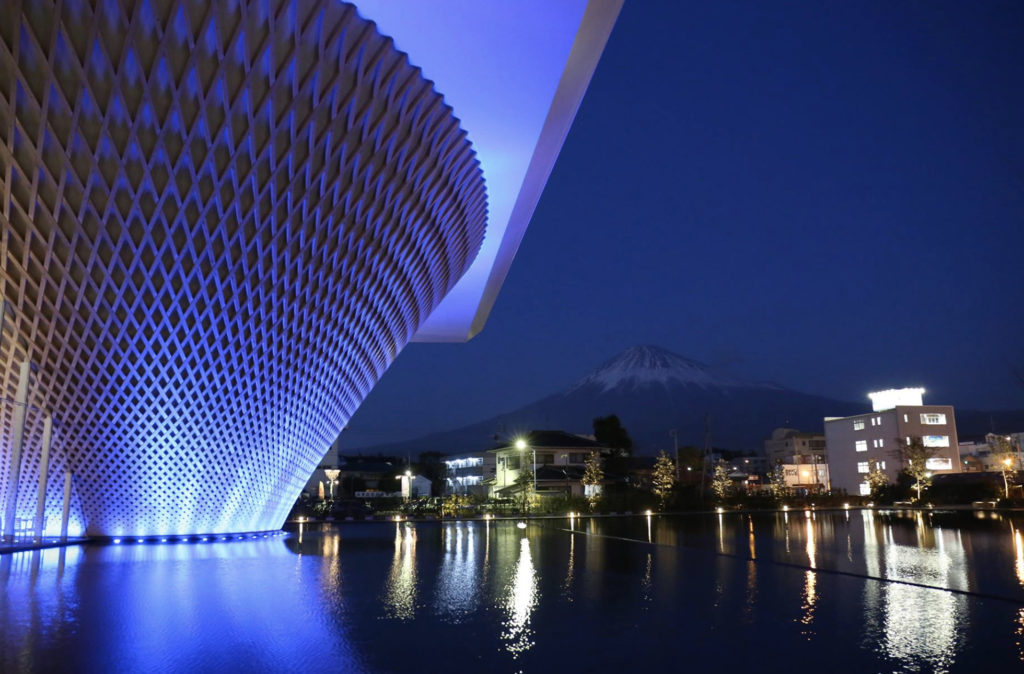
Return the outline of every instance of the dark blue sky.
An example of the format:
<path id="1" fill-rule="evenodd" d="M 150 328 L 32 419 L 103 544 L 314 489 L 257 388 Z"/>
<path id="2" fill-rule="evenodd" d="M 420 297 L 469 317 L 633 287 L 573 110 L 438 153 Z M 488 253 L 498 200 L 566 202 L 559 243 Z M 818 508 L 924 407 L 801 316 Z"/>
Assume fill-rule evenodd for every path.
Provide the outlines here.
<path id="1" fill-rule="evenodd" d="M 412 344 L 404 351 L 350 423 L 349 448 L 474 422 L 560 389 L 628 346 L 650 342 L 751 379 L 767 379 L 798 390 L 863 401 L 868 390 L 905 385 L 925 385 L 927 402 L 977 408 L 1024 408 L 1024 389 L 1014 384 L 1009 370 L 1024 360 L 1024 2 L 768 2 L 626 2 L 487 327 L 469 344 Z"/>

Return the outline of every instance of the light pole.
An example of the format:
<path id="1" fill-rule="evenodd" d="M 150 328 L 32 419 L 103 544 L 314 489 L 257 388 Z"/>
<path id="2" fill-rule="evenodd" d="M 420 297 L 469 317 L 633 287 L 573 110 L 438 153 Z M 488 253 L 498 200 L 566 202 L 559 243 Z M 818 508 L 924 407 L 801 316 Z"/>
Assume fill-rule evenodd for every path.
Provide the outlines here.
<path id="1" fill-rule="evenodd" d="M 1004 485 L 1005 497 L 1008 501 L 1009 497 L 1009 492 L 1007 475 L 1009 471 L 1012 464 L 1012 459 L 1008 457 L 1002 461 L 1004 467 L 1002 471 L 1002 475 L 1004 480 Z"/>
<path id="2" fill-rule="evenodd" d="M 536 455 L 536 451 L 534 448 L 530 448 L 532 452 L 533 476 L 533 491 L 535 495 L 537 491 Z M 518 438 L 515 442 L 515 447 L 523 453 L 528 448 L 528 444 L 524 438 Z M 522 459 L 525 459 L 523 455 Z"/>

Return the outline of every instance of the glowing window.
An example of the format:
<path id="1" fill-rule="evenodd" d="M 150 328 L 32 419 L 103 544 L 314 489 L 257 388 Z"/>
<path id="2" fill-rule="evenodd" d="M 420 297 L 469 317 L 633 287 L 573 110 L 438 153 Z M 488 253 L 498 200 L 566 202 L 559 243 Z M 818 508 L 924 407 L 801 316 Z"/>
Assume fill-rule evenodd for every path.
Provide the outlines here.
<path id="1" fill-rule="evenodd" d="M 858 462 L 857 467 L 858 473 L 863 473 L 865 474 L 870 472 L 869 463 L 865 461 L 866 462 Z"/>
<path id="2" fill-rule="evenodd" d="M 867 451 L 867 444 L 866 440 L 858 440 L 855 444 L 856 452 L 862 452 Z"/>
<path id="3" fill-rule="evenodd" d="M 930 470 L 952 470 L 952 459 L 941 457 L 933 457 L 926 460 L 926 468 Z"/>
<path id="4" fill-rule="evenodd" d="M 863 419 L 855 419 L 853 423 L 854 430 L 862 430 L 866 427 Z"/>
<path id="5" fill-rule="evenodd" d="M 950 445 L 949 437 L 942 435 L 930 435 L 923 437 L 923 445 L 926 447 L 949 447 Z"/>
<path id="6" fill-rule="evenodd" d="M 942 413 L 923 413 L 920 415 L 921 423 L 925 425 L 946 425 L 946 415 Z"/>
<path id="7" fill-rule="evenodd" d="M 870 485 L 866 482 L 861 482 L 860 485 L 860 495 L 865 496 L 870 496 Z"/>

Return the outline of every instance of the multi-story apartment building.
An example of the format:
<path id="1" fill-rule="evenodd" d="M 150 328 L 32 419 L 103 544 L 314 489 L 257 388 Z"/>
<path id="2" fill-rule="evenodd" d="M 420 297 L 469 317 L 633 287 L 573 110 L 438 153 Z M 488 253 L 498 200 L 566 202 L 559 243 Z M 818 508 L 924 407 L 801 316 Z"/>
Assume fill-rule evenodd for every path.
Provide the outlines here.
<path id="1" fill-rule="evenodd" d="M 496 457 L 494 453 L 486 451 L 476 451 L 447 456 L 443 458 L 446 466 L 446 493 L 453 494 L 466 494 L 487 495 L 487 485 L 494 480 L 496 469 Z"/>
<path id="2" fill-rule="evenodd" d="M 770 437 L 764 441 L 765 454 L 768 461 L 769 469 L 779 463 L 792 464 L 827 464 L 825 435 L 821 433 L 804 432 L 797 429 L 784 427 L 775 429 Z"/>
<path id="3" fill-rule="evenodd" d="M 919 437 L 925 446 L 935 450 L 935 454 L 927 460 L 927 468 L 935 473 L 961 472 L 961 467 L 953 406 L 944 405 L 924 405 L 922 399 L 923 389 L 900 389 L 869 394 L 873 403 L 873 412 L 847 417 L 825 419 L 825 432 L 829 471 L 833 489 L 843 489 L 852 494 L 868 495 L 867 475 L 875 465 L 884 471 L 891 482 L 895 482 L 900 471 L 907 467 L 901 453 L 901 444 Z"/>

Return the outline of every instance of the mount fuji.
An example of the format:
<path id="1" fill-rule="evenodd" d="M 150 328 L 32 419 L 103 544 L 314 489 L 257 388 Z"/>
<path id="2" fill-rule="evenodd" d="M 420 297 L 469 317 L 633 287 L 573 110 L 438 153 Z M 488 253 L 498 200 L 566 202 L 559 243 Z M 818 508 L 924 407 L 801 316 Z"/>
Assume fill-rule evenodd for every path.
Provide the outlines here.
<path id="1" fill-rule="evenodd" d="M 669 430 L 677 430 L 679 446 L 704 446 L 707 419 L 714 448 L 762 451 L 764 440 L 775 428 L 785 426 L 811 432 L 823 432 L 823 419 L 827 416 L 846 416 L 870 412 L 870 404 L 845 401 L 794 391 L 772 383 L 746 381 L 656 346 L 632 346 L 565 389 L 523 407 L 474 424 L 405 441 L 352 450 L 346 448 L 342 437 L 342 452 L 358 451 L 394 455 L 417 454 L 426 450 L 449 454 L 490 448 L 496 441 L 534 429 L 554 429 L 577 433 L 591 433 L 593 418 L 616 413 L 633 439 L 635 454 L 646 455 L 673 448 Z M 988 431 L 1009 432 L 1024 428 L 1024 411 L 985 412 L 956 409 L 959 437 L 982 435 Z"/>
<path id="2" fill-rule="evenodd" d="M 447 454 L 492 447 L 497 436 L 502 438 L 532 429 L 557 429 L 580 433 L 591 433 L 593 418 L 615 413 L 630 433 L 637 454 L 650 454 L 673 446 L 668 430 L 676 428 L 680 445 L 704 446 L 706 417 L 710 422 L 712 443 L 717 447 L 757 451 L 775 427 L 786 426 L 821 431 L 824 416 L 841 416 L 866 411 L 866 405 L 842 401 L 792 391 L 772 383 L 746 381 L 656 346 L 637 346 L 625 350 L 566 389 L 514 410 L 464 427 L 411 440 L 365 448 L 360 451 L 400 454 L 437 451 Z"/>

